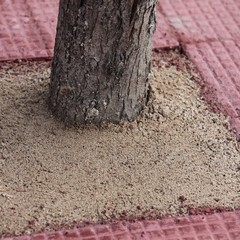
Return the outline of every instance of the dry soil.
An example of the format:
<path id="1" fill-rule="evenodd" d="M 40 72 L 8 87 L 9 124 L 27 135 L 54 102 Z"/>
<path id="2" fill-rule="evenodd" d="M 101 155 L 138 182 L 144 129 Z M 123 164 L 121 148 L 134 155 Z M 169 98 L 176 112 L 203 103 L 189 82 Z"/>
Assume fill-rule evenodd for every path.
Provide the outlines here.
<path id="1" fill-rule="evenodd" d="M 215 206 L 240 207 L 239 176 L 240 158 L 239 145 L 234 136 L 228 129 L 228 121 L 222 116 L 209 112 L 206 104 L 199 96 L 200 90 L 194 79 L 198 78 L 196 74 L 186 69 L 185 58 L 177 56 L 181 61 L 176 66 L 169 65 L 169 61 L 157 60 L 158 66 L 153 69 L 151 85 L 151 97 L 149 103 L 141 117 L 133 123 L 123 123 L 119 126 L 106 124 L 99 127 L 89 126 L 68 128 L 54 119 L 48 111 L 46 103 L 50 72 L 49 63 L 44 62 L 21 64 L 2 64 L 0 72 L 0 235 L 30 233 L 46 226 L 51 230 L 51 225 L 79 221 L 97 222 L 125 215 L 141 216 L 146 211 L 152 214 L 187 214 L 187 206 Z"/>

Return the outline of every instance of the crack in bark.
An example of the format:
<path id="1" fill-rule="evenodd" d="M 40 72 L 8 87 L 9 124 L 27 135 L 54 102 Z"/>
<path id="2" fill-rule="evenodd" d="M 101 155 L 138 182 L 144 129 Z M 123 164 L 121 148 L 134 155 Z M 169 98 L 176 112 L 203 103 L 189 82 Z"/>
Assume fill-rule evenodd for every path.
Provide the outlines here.
<path id="1" fill-rule="evenodd" d="M 83 7 L 84 3 L 85 5 L 86 0 L 80 0 L 80 7 Z"/>

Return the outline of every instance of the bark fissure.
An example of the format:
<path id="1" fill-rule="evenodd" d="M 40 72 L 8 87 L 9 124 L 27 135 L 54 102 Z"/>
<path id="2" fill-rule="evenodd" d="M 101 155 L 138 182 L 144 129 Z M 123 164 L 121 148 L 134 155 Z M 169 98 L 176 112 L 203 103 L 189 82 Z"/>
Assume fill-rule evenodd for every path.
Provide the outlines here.
<path id="1" fill-rule="evenodd" d="M 152 16 L 155 6 L 155 0 L 144 1 L 142 0 L 104 0 L 100 1 L 90 0 L 73 1 L 67 0 L 60 0 L 60 6 L 55 51 L 52 67 L 49 102 L 50 108 L 55 115 L 63 120 L 67 123 L 99 123 L 104 121 L 116 123 L 124 119 L 131 120 L 135 119 L 144 106 L 147 100 L 147 86 L 149 77 L 151 57 L 151 45 L 152 27 L 155 23 Z"/>

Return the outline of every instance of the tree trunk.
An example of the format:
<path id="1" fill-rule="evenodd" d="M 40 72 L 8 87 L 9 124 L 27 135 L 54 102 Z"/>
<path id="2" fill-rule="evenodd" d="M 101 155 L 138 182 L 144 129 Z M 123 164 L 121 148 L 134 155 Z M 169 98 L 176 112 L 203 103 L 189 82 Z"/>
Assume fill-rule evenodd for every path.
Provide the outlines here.
<path id="1" fill-rule="evenodd" d="M 148 95 L 148 84 L 151 65 L 151 55 L 152 51 L 151 42 L 151 38 L 155 25 L 155 0 L 60 0 L 60 4 L 54 57 L 52 67 L 49 102 L 49 106 L 54 115 L 61 119 L 68 124 L 83 123 L 91 123 L 110 122 L 117 123 L 123 120 L 134 120 L 143 108 L 146 103 Z"/>

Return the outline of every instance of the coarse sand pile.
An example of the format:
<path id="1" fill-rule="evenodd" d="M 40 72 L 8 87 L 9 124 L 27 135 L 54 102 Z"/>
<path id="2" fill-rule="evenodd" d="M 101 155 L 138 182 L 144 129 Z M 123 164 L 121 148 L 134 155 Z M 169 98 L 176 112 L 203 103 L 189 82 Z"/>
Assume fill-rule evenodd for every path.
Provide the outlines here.
<path id="1" fill-rule="evenodd" d="M 118 125 L 104 124 L 99 127 L 89 126 L 68 128 L 51 116 L 46 106 L 50 71 L 49 62 L 36 62 L 24 64 L 2 64 L 0 72 L 0 235 L 31 233 L 42 228 L 49 229 L 55 224 L 70 223 L 77 221 L 99 222 L 123 216 L 141 216 L 147 212 L 153 216 L 169 214 L 187 214 L 187 206 L 221 206 L 233 208 L 240 206 L 240 192 L 239 181 L 240 158 L 239 145 L 234 136 L 228 129 L 228 122 L 223 116 L 210 112 L 206 104 L 199 96 L 200 90 L 194 79 L 198 77 L 184 65 L 180 69 L 164 60 L 158 60 L 158 67 L 153 68 L 150 99 L 147 107 L 137 121 Z M 183 62 L 187 62 L 184 56 L 179 56 L 175 53 L 170 53 L 179 57 Z"/>

